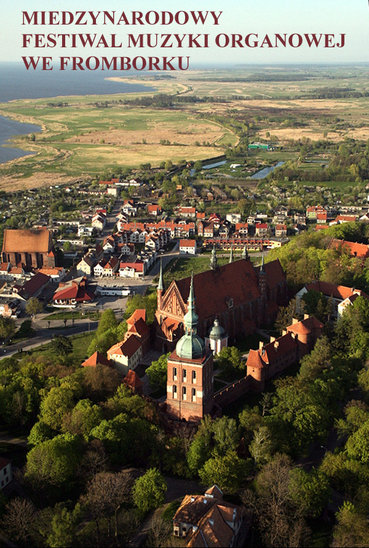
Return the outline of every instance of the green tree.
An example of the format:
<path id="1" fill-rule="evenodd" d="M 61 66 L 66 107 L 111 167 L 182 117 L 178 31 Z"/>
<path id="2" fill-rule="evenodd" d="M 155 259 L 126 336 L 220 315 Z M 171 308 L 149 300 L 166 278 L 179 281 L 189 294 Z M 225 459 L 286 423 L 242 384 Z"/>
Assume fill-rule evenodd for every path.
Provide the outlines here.
<path id="1" fill-rule="evenodd" d="M 79 401 L 71 411 L 64 414 L 62 421 L 62 430 L 65 432 L 69 432 L 73 434 L 83 435 L 87 440 L 91 431 L 91 430 L 101 422 L 103 417 L 101 409 L 98 405 L 93 405 L 91 401 L 87 399 L 84 399 Z"/>
<path id="2" fill-rule="evenodd" d="M 215 445 L 214 454 L 216 456 L 223 456 L 230 450 L 234 451 L 236 450 L 240 440 L 240 437 L 236 421 L 237 420 L 224 416 L 219 418 L 213 422 L 213 437 Z"/>
<path id="3" fill-rule="evenodd" d="M 80 504 L 77 504 L 73 511 L 69 511 L 65 506 L 59 504 L 54 509 L 54 510 L 50 525 L 50 532 L 47 538 L 47 545 L 53 548 L 61 548 L 59 547 L 67 548 L 75 546 L 75 544 L 77 529 L 81 516 Z"/>
<path id="4" fill-rule="evenodd" d="M 167 380 L 167 368 L 168 358 L 170 353 L 160 356 L 158 360 L 152 362 L 150 366 L 146 369 L 146 373 L 149 379 L 150 385 L 152 389 L 165 389 Z"/>
<path id="5" fill-rule="evenodd" d="M 165 498 L 165 494 L 167 490 L 167 486 L 164 478 L 158 470 L 154 468 L 151 468 L 142 476 L 135 481 L 132 492 L 134 504 L 138 507 L 141 512 L 145 513 L 152 509 L 154 509 L 163 504 Z"/>
<path id="6" fill-rule="evenodd" d="M 333 535 L 333 540 L 332 547 L 337 548 L 345 547 L 350 548 L 354 546 L 361 547 L 365 547 L 369 545 L 369 530 L 367 516 L 358 512 L 354 505 L 346 500 L 336 515 L 337 524 L 334 528 Z"/>
<path id="7" fill-rule="evenodd" d="M 63 359 L 73 352 L 73 345 L 70 339 L 69 338 L 62 335 L 59 335 L 52 340 L 51 345 L 52 349 L 58 357 L 60 357 Z"/>
<path id="8" fill-rule="evenodd" d="M 71 410 L 74 406 L 75 395 L 72 389 L 64 385 L 57 387 L 53 387 L 41 402 L 40 409 L 40 420 L 45 424 L 58 431 L 61 427 L 63 417 L 65 413 Z"/>
<path id="9" fill-rule="evenodd" d="M 31 297 L 28 301 L 26 305 L 26 313 L 31 316 L 35 316 L 39 313 L 42 312 L 43 308 L 42 303 L 35 297 Z"/>
<path id="10" fill-rule="evenodd" d="M 290 473 L 289 489 L 292 500 L 305 516 L 314 518 L 319 516 L 329 500 L 330 491 L 329 482 L 326 476 L 319 471 L 313 469 L 309 472 L 308 472 L 301 468 L 294 468 Z"/>
<path id="11" fill-rule="evenodd" d="M 98 327 L 96 333 L 98 336 L 101 335 L 107 331 L 116 328 L 118 324 L 114 311 L 110 309 L 108 309 L 103 312 L 99 321 Z"/>
<path id="12" fill-rule="evenodd" d="M 34 446 L 38 445 L 43 442 L 47 440 L 52 438 L 55 433 L 53 429 L 49 425 L 42 421 L 38 421 L 33 426 L 28 437 L 28 441 L 29 445 Z"/>
<path id="13" fill-rule="evenodd" d="M 349 457 L 360 461 L 367 464 L 369 463 L 369 421 L 367 421 L 355 432 L 348 438 L 346 445 L 346 450 Z"/>
<path id="14" fill-rule="evenodd" d="M 0 317 L 0 338 L 4 340 L 10 339 L 14 334 L 16 329 L 15 322 L 13 318 Z"/>
<path id="15" fill-rule="evenodd" d="M 78 437 L 70 434 L 64 434 L 43 442 L 31 449 L 27 455 L 27 460 L 25 477 L 32 483 L 34 487 L 46 487 L 51 488 L 64 486 L 68 486 L 75 478 L 76 471 L 80 461 L 81 455 L 81 442 Z"/>
<path id="16" fill-rule="evenodd" d="M 266 425 L 257 427 L 254 433 L 254 437 L 249 447 L 250 454 L 258 465 L 263 464 L 271 460 L 273 454 L 275 449 L 275 444 L 270 428 Z"/>
<path id="17" fill-rule="evenodd" d="M 202 484 L 206 486 L 210 486 L 216 484 L 224 491 L 230 493 L 234 493 L 241 487 L 243 482 L 252 469 L 252 465 L 250 460 L 246 461 L 238 457 L 235 451 L 229 451 L 223 456 L 217 457 L 213 457 L 207 460 L 204 465 L 199 471 L 199 474 Z"/>

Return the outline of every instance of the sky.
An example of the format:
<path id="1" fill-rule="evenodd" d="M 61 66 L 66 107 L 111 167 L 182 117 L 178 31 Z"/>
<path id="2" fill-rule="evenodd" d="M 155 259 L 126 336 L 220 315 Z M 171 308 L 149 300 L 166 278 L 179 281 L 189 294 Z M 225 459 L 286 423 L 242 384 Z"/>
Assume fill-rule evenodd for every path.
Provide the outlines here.
<path id="1" fill-rule="evenodd" d="M 19 61 L 22 55 L 46 55 L 56 57 L 60 55 L 100 56 L 171 55 L 191 55 L 191 67 L 203 64 L 227 64 L 231 65 L 259 63 L 263 64 L 302 63 L 353 63 L 369 61 L 369 9 L 367 0 L 196 0 L 190 0 L 183 2 L 163 0 L 158 1 L 86 0 L 0 0 L 0 61 Z M 133 10 L 146 11 L 212 10 L 222 12 L 219 26 L 208 24 L 196 26 L 189 24 L 185 26 L 172 25 L 166 26 L 122 26 L 68 27 L 56 26 L 50 27 L 22 26 L 22 10 L 33 11 L 67 10 L 122 11 L 129 15 Z M 127 33 L 206 33 L 210 35 L 211 48 L 207 49 L 190 49 L 186 48 L 134 50 L 124 47 L 120 49 L 38 49 L 30 47 L 23 49 L 21 36 L 23 32 L 34 33 L 87 32 L 108 34 L 115 33 L 125 42 Z M 221 49 L 213 45 L 215 36 L 220 33 L 245 35 L 251 33 L 257 33 L 261 39 L 265 34 L 318 33 L 346 34 L 346 44 L 345 48 L 317 49 L 302 48 L 254 49 L 245 48 Z"/>

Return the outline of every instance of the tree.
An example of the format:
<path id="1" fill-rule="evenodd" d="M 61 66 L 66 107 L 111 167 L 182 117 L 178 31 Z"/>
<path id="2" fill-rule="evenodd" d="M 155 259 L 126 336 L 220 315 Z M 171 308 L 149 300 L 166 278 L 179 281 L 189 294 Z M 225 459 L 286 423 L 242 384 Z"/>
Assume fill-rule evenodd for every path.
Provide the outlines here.
<path id="1" fill-rule="evenodd" d="M 132 479 L 127 473 L 123 472 L 119 473 L 102 472 L 95 475 L 89 483 L 86 494 L 81 499 L 81 501 L 93 518 L 96 524 L 98 536 L 99 534 L 99 519 L 103 517 L 109 519 L 114 512 L 114 521 L 115 537 L 118 537 L 118 524 L 117 517 L 118 511 L 123 503 L 128 503 L 130 499 L 130 493 L 132 485 Z"/>
<path id="2" fill-rule="evenodd" d="M 32 502 L 26 499 L 22 499 L 17 497 L 10 501 L 6 508 L 5 513 L 3 517 L 2 524 L 5 530 L 11 539 L 24 543 L 26 545 L 32 536 L 34 529 L 34 525 L 36 513 L 36 509 Z"/>
<path id="3" fill-rule="evenodd" d="M 98 405 L 93 405 L 91 401 L 87 399 L 84 399 L 79 401 L 71 411 L 64 414 L 62 421 L 62 430 L 65 432 L 69 432 L 73 434 L 83 435 L 87 440 L 92 429 L 100 423 L 103 417 L 101 409 Z"/>
<path id="4" fill-rule="evenodd" d="M 0 317 L 0 338 L 4 340 L 10 339 L 14 334 L 16 329 L 15 324 L 15 322 L 13 318 Z"/>
<path id="5" fill-rule="evenodd" d="M 251 504 L 257 518 L 259 528 L 262 538 L 263 544 L 270 547 L 279 546 L 298 546 L 302 545 L 302 539 L 306 534 L 306 528 L 298 510 L 293 504 L 289 489 L 289 485 L 291 466 L 291 461 L 287 456 L 278 454 L 273 459 L 263 467 L 255 479 L 256 499 L 252 499 L 246 491 L 242 498 L 243 502 L 248 506 Z"/>
<path id="6" fill-rule="evenodd" d="M 35 297 L 31 297 L 28 301 L 26 305 L 26 313 L 31 316 L 35 316 L 43 310 L 43 307 L 41 302 Z"/>
<path id="7" fill-rule="evenodd" d="M 369 419 L 355 432 L 348 438 L 346 445 L 346 450 L 349 457 L 358 460 L 363 463 L 368 464 L 369 462 Z"/>
<path id="8" fill-rule="evenodd" d="M 213 422 L 213 438 L 215 443 L 214 456 L 223 456 L 230 450 L 236 450 L 240 440 L 240 437 L 236 421 L 237 420 L 223 416 Z"/>
<path id="9" fill-rule="evenodd" d="M 80 506 L 78 503 L 73 511 L 69 511 L 65 506 L 56 504 L 50 524 L 50 531 L 47 540 L 47 545 L 51 548 L 57 548 L 61 547 L 66 548 L 72 548 L 75 544 L 75 540 L 81 512 Z"/>
<path id="10" fill-rule="evenodd" d="M 237 347 L 223 347 L 217 356 L 216 361 L 217 365 L 224 369 L 231 369 L 229 368 L 241 369 L 243 364 L 242 363 L 241 354 Z"/>
<path id="11" fill-rule="evenodd" d="M 249 447 L 250 454 L 258 465 L 263 464 L 271 460 L 274 451 L 275 445 L 271 432 L 268 426 L 264 425 L 259 427 L 254 433 L 254 437 Z"/>
<path id="12" fill-rule="evenodd" d="M 108 309 L 103 312 L 99 321 L 99 322 L 96 334 L 100 335 L 113 328 L 116 328 L 118 324 L 114 311 L 112 309 Z"/>
<path id="13" fill-rule="evenodd" d="M 78 437 L 70 434 L 62 434 L 50 440 L 45 441 L 34 447 L 27 455 L 26 473 L 25 477 L 32 483 L 34 487 L 46 487 L 54 489 L 56 487 L 69 486 L 73 480 L 81 457 L 81 442 Z"/>
<path id="14" fill-rule="evenodd" d="M 89 398 L 93 401 L 99 401 L 113 394 L 121 383 L 121 377 L 117 370 L 116 370 L 111 367 L 103 365 L 98 365 L 95 367 L 90 367 L 84 368 L 82 381 L 83 387 Z"/>
<path id="15" fill-rule="evenodd" d="M 164 478 L 156 468 L 151 468 L 142 476 L 135 481 L 133 488 L 133 499 L 134 503 L 142 513 L 147 513 L 149 510 L 154 509 L 163 504 L 165 498 L 165 494 L 167 490 L 167 486 Z"/>
<path id="16" fill-rule="evenodd" d="M 244 480 L 251 470 L 252 465 L 250 460 L 244 460 L 238 457 L 235 451 L 228 451 L 224 456 L 218 457 L 213 457 L 207 460 L 204 465 L 199 471 L 199 474 L 202 484 L 206 486 L 210 486 L 216 484 L 224 491 L 230 493 L 234 493 L 241 487 Z"/>
<path id="17" fill-rule="evenodd" d="M 369 545 L 369 530 L 367 518 L 366 514 L 360 514 L 351 502 L 345 501 L 343 505 L 336 514 L 337 524 L 334 528 L 333 535 L 333 540 L 332 547 L 337 548 L 345 547 L 349 548 L 353 546 L 361 547 L 365 547 Z"/>
<path id="18" fill-rule="evenodd" d="M 155 390 L 156 389 L 165 389 L 167 380 L 167 366 L 169 354 L 170 353 L 160 356 L 158 360 L 152 362 L 150 366 L 146 369 L 146 373 L 149 379 L 151 388 Z"/>
<path id="19" fill-rule="evenodd" d="M 309 473 L 301 468 L 294 468 L 290 473 L 289 491 L 293 502 L 300 510 L 304 516 L 314 518 L 319 516 L 328 502 L 330 493 L 329 482 L 326 476 L 319 471 L 312 469 Z"/>
<path id="20" fill-rule="evenodd" d="M 55 432 L 53 430 L 49 425 L 42 421 L 38 421 L 33 426 L 28 437 L 28 442 L 30 446 L 35 446 L 47 440 L 52 438 Z"/>
<path id="21" fill-rule="evenodd" d="M 47 395 L 41 402 L 40 409 L 40 419 L 41 421 L 55 430 L 59 430 L 61 427 L 64 414 L 69 411 L 74 407 L 74 393 L 72 389 L 67 386 L 61 385 L 62 386 L 52 388 Z"/>
<path id="22" fill-rule="evenodd" d="M 64 358 L 73 352 L 73 345 L 70 339 L 62 335 L 59 335 L 52 340 L 51 345 L 52 350 L 53 350 L 58 357 Z"/>

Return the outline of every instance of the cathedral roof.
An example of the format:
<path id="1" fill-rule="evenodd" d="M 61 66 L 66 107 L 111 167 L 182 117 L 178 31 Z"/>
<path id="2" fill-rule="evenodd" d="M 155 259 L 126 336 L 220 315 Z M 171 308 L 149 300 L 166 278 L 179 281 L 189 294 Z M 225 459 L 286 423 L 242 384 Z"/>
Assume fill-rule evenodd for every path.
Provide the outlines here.
<path id="1" fill-rule="evenodd" d="M 5 229 L 4 234 L 3 245 L 2 252 L 33 253 L 48 253 L 50 250 L 50 231 L 46 229 Z"/>
<path id="2" fill-rule="evenodd" d="M 228 309 L 229 305 L 229 299 L 232 298 L 234 306 L 256 299 L 260 296 L 257 274 L 251 262 L 246 260 L 240 260 L 226 264 L 214 270 L 210 270 L 194 275 L 194 289 L 196 296 L 196 307 L 201 317 L 205 318 L 213 315 L 217 315 Z M 184 302 L 186 302 L 189 294 L 191 277 L 188 277 L 178 281 L 174 282 L 177 286 Z"/>

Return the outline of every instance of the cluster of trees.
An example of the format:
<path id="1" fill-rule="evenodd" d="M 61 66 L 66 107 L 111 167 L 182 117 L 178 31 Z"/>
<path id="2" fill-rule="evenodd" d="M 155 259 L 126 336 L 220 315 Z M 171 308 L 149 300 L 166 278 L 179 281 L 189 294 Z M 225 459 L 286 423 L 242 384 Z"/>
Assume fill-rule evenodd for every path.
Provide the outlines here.
<path id="1" fill-rule="evenodd" d="M 307 283 L 317 280 L 353 287 L 367 291 L 369 290 L 369 261 L 358 257 L 351 256 L 348 250 L 343 247 L 336 249 L 331 248 L 332 239 L 337 238 L 355 242 L 368 242 L 369 228 L 365 223 L 349 223 L 336 226 L 320 232 L 306 232 L 294 238 L 285 246 L 277 250 L 271 250 L 267 260 L 279 259 L 286 273 L 288 281 L 292 288 L 296 289 Z"/>
<path id="2" fill-rule="evenodd" d="M 70 501 L 53 504 L 50 498 L 45 508 L 39 509 L 29 499 L 14 498 L 7 505 L 1 521 L 2 530 L 20 545 L 45 546 L 54 548 L 91 545 L 100 546 L 105 545 L 125 546 L 140 521 L 140 516 L 144 516 L 147 512 L 163 503 L 167 488 L 165 480 L 157 469 L 153 468 L 137 478 L 127 472 L 115 472 L 100 471 L 92 475 L 84 484 L 83 491 L 76 503 Z"/>

